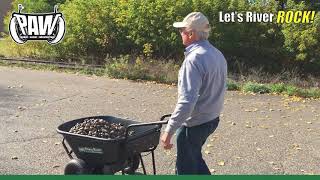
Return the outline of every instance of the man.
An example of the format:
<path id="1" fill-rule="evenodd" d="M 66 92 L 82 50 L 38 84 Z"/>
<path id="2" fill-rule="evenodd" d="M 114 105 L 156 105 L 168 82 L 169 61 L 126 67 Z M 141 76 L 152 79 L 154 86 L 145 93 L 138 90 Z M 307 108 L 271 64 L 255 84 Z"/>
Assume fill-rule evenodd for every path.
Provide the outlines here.
<path id="1" fill-rule="evenodd" d="M 226 61 L 222 53 L 209 43 L 208 38 L 210 29 L 208 20 L 201 12 L 192 12 L 184 18 L 183 22 L 176 22 L 172 25 L 179 29 L 183 43 L 186 47 L 185 52 L 185 58 L 179 72 L 178 83 L 178 102 L 165 130 L 161 138 L 162 145 L 166 149 L 172 149 L 171 140 L 172 136 L 176 131 L 177 139 L 177 149 L 176 174 L 211 174 L 202 156 L 201 149 L 208 136 L 214 132 L 218 125 L 219 121 L 219 116 L 223 106 L 224 96 L 226 88 L 227 66 Z"/>

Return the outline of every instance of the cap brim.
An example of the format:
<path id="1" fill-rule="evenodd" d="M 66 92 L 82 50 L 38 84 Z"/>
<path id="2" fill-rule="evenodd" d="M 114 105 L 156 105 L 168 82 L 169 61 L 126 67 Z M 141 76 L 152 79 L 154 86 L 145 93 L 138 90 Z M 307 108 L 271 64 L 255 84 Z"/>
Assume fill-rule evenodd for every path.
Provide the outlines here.
<path id="1" fill-rule="evenodd" d="M 181 28 L 186 27 L 187 24 L 184 22 L 175 22 L 174 24 L 173 22 L 173 27 L 177 28 Z"/>

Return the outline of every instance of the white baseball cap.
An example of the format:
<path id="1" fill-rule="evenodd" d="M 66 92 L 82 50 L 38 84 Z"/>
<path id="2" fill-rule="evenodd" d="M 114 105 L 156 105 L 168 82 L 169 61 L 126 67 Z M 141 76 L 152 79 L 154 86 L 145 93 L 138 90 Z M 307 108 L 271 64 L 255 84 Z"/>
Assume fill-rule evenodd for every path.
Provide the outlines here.
<path id="1" fill-rule="evenodd" d="M 209 22 L 206 16 L 205 16 L 200 12 L 192 12 L 185 17 L 182 22 L 177 22 L 173 23 L 173 26 L 177 28 L 185 28 L 188 30 L 194 30 L 202 32 L 209 32 L 210 30 Z"/>

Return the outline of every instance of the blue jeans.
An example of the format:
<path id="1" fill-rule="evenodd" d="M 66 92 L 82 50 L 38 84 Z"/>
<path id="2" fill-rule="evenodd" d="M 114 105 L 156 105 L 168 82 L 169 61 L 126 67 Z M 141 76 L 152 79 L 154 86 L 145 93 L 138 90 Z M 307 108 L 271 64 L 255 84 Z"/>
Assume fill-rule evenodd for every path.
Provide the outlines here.
<path id="1" fill-rule="evenodd" d="M 217 127 L 219 123 L 219 117 L 212 121 L 196 126 L 191 127 L 187 127 L 183 126 L 177 130 L 177 151 L 176 170 L 176 174 L 180 175 L 181 174 L 204 174 L 209 175 L 211 174 L 202 156 L 201 149 L 209 135 L 213 133 Z"/>

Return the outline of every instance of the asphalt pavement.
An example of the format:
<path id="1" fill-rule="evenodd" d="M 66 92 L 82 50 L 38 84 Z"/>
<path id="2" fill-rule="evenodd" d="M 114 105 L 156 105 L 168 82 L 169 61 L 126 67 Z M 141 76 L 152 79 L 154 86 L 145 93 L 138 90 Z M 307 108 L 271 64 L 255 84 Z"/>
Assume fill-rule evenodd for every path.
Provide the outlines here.
<path id="1" fill-rule="evenodd" d="M 137 120 L 143 122 L 157 121 L 164 114 L 172 113 L 175 106 L 177 95 L 177 87 L 149 82 L 134 82 L 127 80 L 119 80 L 102 77 L 44 71 L 29 70 L 20 68 L 0 67 L 0 174 L 63 174 L 64 166 L 70 161 L 61 144 L 62 136 L 56 132 L 57 126 L 63 123 L 77 118 L 101 115 L 108 115 Z M 320 101 L 274 95 L 245 94 L 240 92 L 228 91 L 225 100 L 225 105 L 220 124 L 216 132 L 209 137 L 203 149 L 204 157 L 213 174 L 320 174 Z M 166 151 L 160 146 L 155 150 L 157 173 L 162 174 L 174 174 L 175 154 L 175 148 L 170 151 Z M 145 154 L 144 161 L 147 166 L 147 171 L 151 173 L 151 155 Z M 139 168 L 139 172 L 143 171 Z"/>

